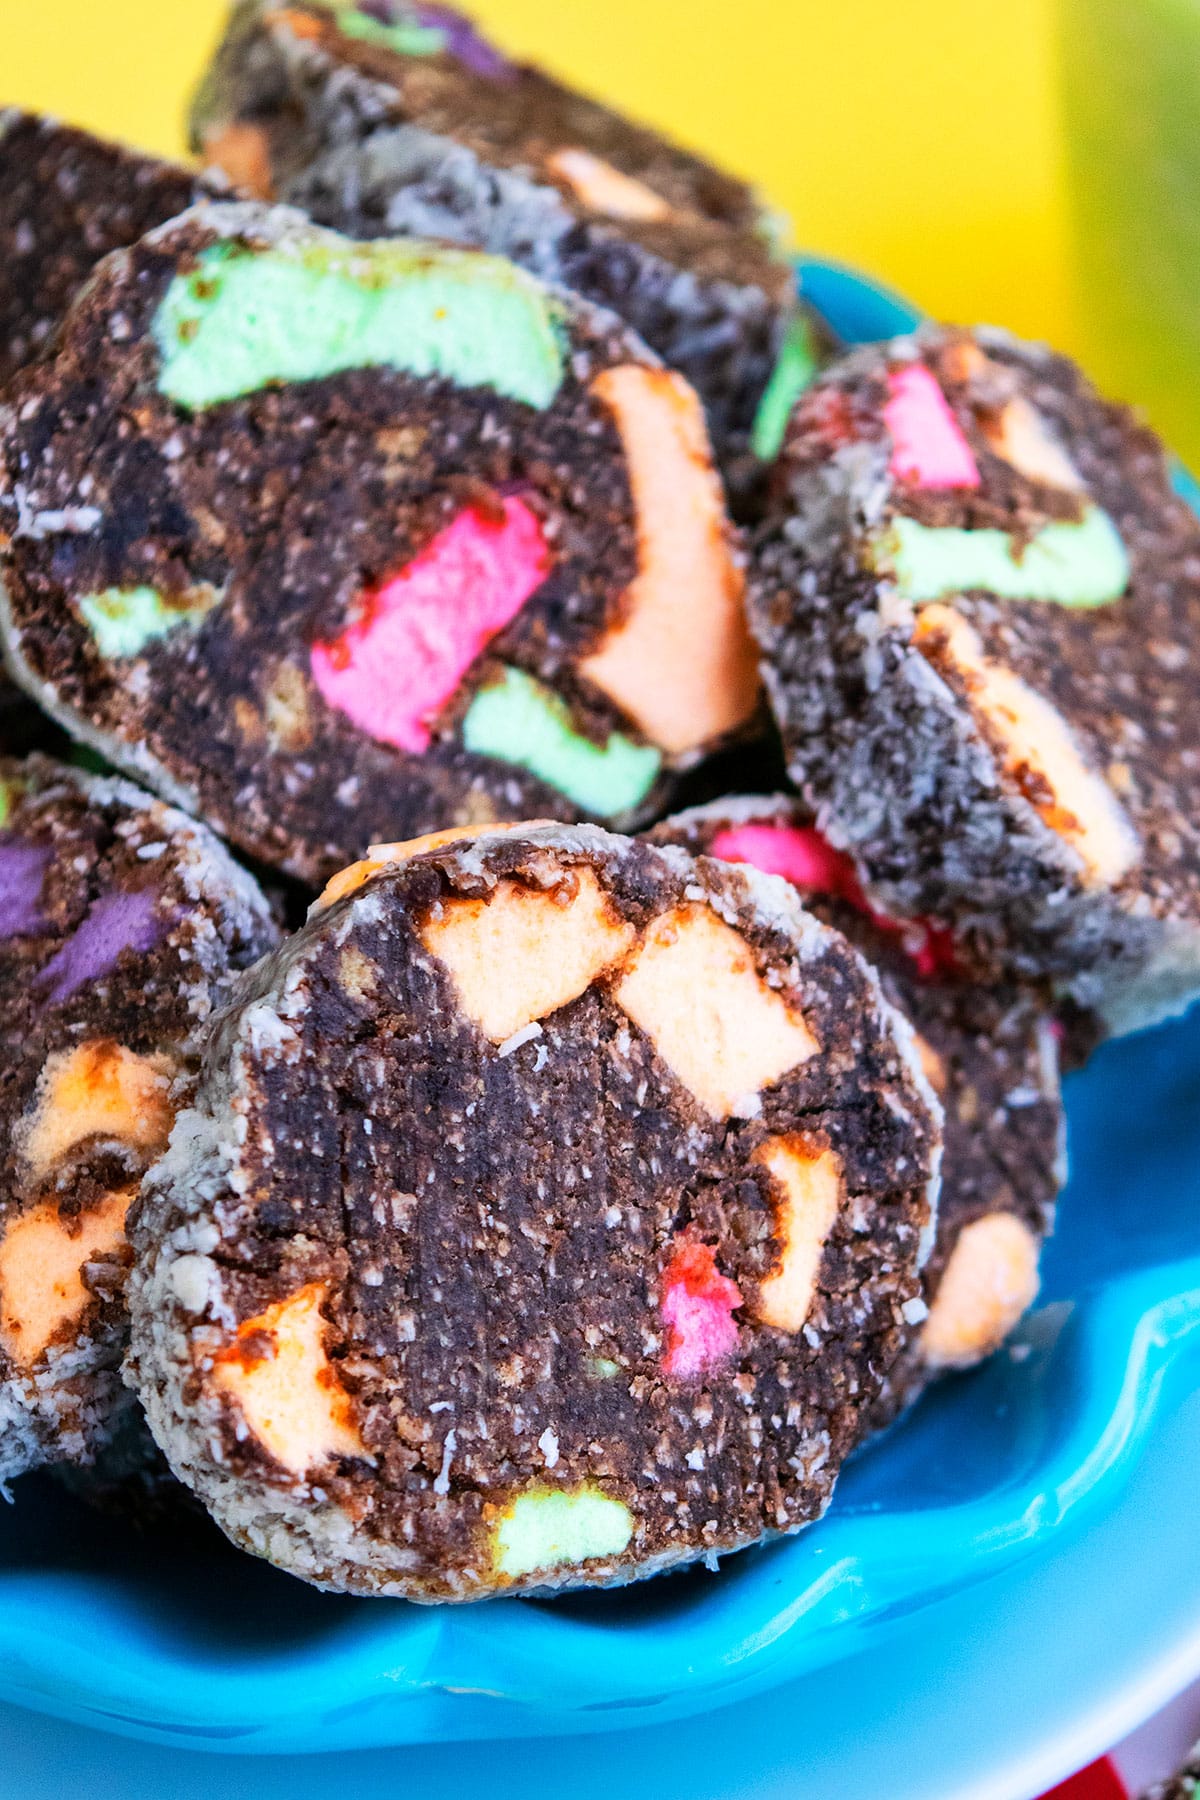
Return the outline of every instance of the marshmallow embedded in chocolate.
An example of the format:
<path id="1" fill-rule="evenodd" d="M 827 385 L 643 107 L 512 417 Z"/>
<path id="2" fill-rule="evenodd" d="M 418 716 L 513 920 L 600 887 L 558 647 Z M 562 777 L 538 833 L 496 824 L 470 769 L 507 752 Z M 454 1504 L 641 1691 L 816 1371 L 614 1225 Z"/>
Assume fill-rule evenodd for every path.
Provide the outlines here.
<path id="1" fill-rule="evenodd" d="M 329 895 L 296 938 L 247 978 L 209 1044 L 198 1096 L 149 1178 L 135 1228 L 133 1371 L 155 1436 L 176 1471 L 236 1542 L 324 1587 L 437 1601 L 617 1583 L 798 1528 L 817 1515 L 902 1342 L 931 1233 L 940 1120 L 911 1038 L 847 943 L 801 911 L 785 884 L 585 828 L 547 824 L 380 848 Z"/>

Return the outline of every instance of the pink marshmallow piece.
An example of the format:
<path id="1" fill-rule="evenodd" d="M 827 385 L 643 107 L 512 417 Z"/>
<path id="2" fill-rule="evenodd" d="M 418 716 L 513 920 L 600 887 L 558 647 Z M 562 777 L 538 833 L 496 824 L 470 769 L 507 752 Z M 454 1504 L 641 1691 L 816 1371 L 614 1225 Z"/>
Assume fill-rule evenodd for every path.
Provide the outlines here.
<path id="1" fill-rule="evenodd" d="M 694 1378 L 726 1363 L 738 1348 L 738 1329 L 731 1312 L 743 1302 L 737 1285 L 718 1271 L 711 1247 L 685 1240 L 677 1246 L 665 1276 L 661 1309 L 670 1334 L 663 1367 L 668 1378 L 685 1380 Z"/>
<path id="2" fill-rule="evenodd" d="M 553 560 L 539 520 L 522 500 L 509 497 L 498 520 L 474 507 L 459 514 L 403 570 L 363 596 L 361 615 L 333 642 L 312 645 L 311 672 L 322 697 L 369 736 L 407 752 L 422 753 L 432 740 L 428 722 L 453 695 L 468 668 L 492 638 L 508 624 L 547 577 Z"/>
<path id="3" fill-rule="evenodd" d="M 814 828 L 760 824 L 748 824 L 721 830 L 712 841 L 710 853 L 720 860 L 749 864 L 763 872 L 781 876 L 801 890 L 854 899 L 860 891 L 852 860 L 837 850 Z"/>
<path id="4" fill-rule="evenodd" d="M 841 899 L 871 919 L 880 929 L 896 937 L 922 979 L 934 979 L 954 972 L 959 967 L 952 933 L 925 921 L 898 922 L 880 911 L 866 898 L 852 858 L 834 848 L 817 829 L 752 823 L 719 831 L 712 840 L 709 853 L 724 861 L 750 864 L 764 872 L 784 877 L 801 892 Z"/>
<path id="5" fill-rule="evenodd" d="M 925 489 L 978 488 L 981 478 L 973 453 L 936 379 L 925 365 L 913 362 L 888 372 L 889 398 L 882 413 L 893 444 L 889 468 L 892 477 Z"/>

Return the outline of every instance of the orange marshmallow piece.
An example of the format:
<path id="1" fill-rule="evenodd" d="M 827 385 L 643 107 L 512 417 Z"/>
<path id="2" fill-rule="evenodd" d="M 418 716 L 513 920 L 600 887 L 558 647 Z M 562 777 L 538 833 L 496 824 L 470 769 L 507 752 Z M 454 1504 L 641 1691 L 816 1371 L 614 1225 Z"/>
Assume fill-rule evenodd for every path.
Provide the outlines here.
<path id="1" fill-rule="evenodd" d="M 73 1049 L 49 1057 L 39 1081 L 34 1112 L 23 1127 L 23 1153 L 26 1166 L 36 1180 L 77 1145 L 91 1138 L 118 1142 L 148 1160 L 165 1148 L 174 1117 L 170 1096 L 171 1066 L 166 1058 L 139 1055 L 110 1039 L 88 1041 Z"/>
<path id="2" fill-rule="evenodd" d="M 1066 452 L 1055 440 L 1035 408 L 1022 396 L 1014 396 L 998 414 L 983 417 L 980 422 L 985 436 L 993 451 L 1029 478 L 1069 492 L 1084 492 L 1084 484 Z"/>
<path id="3" fill-rule="evenodd" d="M 135 1189 L 129 1188 L 108 1193 L 95 1208 L 75 1218 L 64 1217 L 51 1202 L 15 1216 L 0 1239 L 0 1343 L 14 1364 L 29 1369 L 62 1329 L 81 1317 L 93 1300 L 81 1274 L 85 1265 L 112 1255 L 124 1242 L 125 1216 Z"/>
<path id="4" fill-rule="evenodd" d="M 943 1058 L 922 1035 L 914 1031 L 913 1037 L 923 1073 L 930 1085 L 940 1097 L 945 1094 L 948 1082 L 947 1071 Z"/>
<path id="5" fill-rule="evenodd" d="M 1021 395 L 1013 395 L 998 412 L 980 412 L 977 421 L 992 451 L 1031 479 L 1070 491 L 1085 492 L 1082 480 L 1062 446 L 1055 440 L 1037 410 Z M 944 367 L 948 378 L 965 382 L 1000 374 L 999 366 L 969 339 L 951 345 L 944 356 Z"/>
<path id="6" fill-rule="evenodd" d="M 321 21 L 311 15 L 294 8 L 282 7 L 264 14 L 264 23 L 269 26 L 279 25 L 285 27 L 294 36 L 304 40 L 319 41 L 323 35 L 323 27 Z"/>
<path id="7" fill-rule="evenodd" d="M 365 1451 L 349 1399 L 324 1348 L 325 1322 L 320 1309 L 328 1291 L 322 1283 L 312 1283 L 239 1326 L 235 1342 L 216 1357 L 211 1379 L 217 1390 L 236 1402 L 250 1431 L 278 1463 L 298 1478 L 335 1456 L 363 1456 Z"/>
<path id="8" fill-rule="evenodd" d="M 924 1360 L 932 1367 L 966 1367 L 984 1358 L 999 1345 L 1033 1303 L 1039 1289 L 1039 1243 L 1032 1231 L 1016 1216 L 1005 1212 L 988 1214 L 968 1225 L 958 1237 L 921 1334 L 920 1345 Z"/>
<path id="9" fill-rule="evenodd" d="M 756 1313 L 765 1324 L 793 1334 L 802 1328 L 812 1307 L 824 1246 L 838 1215 L 842 1188 L 840 1162 L 832 1151 L 811 1152 L 800 1139 L 782 1137 L 768 1140 L 754 1153 L 754 1160 L 765 1166 L 773 1178 L 778 1198 L 775 1234 L 782 1243 L 780 1266 L 760 1284 Z"/>
<path id="10" fill-rule="evenodd" d="M 519 828 L 515 823 L 488 823 L 442 829 L 411 840 L 370 846 L 368 857 L 350 865 L 331 878 L 317 901 L 315 910 L 322 911 L 361 887 L 375 874 L 388 867 L 461 841 L 468 841 L 481 835 L 510 831 Z M 522 829 L 534 829 L 550 821 L 524 821 Z"/>
<path id="11" fill-rule="evenodd" d="M 608 162 L 581 148 L 566 148 L 553 153 L 547 160 L 546 165 L 551 174 L 564 183 L 578 201 L 590 210 L 615 218 L 632 221 L 651 222 L 664 220 L 671 215 L 672 208 L 664 198 L 646 184 L 621 172 Z"/>
<path id="12" fill-rule="evenodd" d="M 756 710 L 759 687 L 758 660 L 744 614 L 744 575 L 734 553 L 719 480 L 714 470 L 700 401 L 684 379 L 668 371 L 624 365 L 601 372 L 591 388 L 612 414 L 626 450 L 638 523 L 639 571 L 625 599 L 625 614 L 594 652 L 580 661 L 580 673 L 608 696 L 651 742 L 672 755 L 694 750 L 745 723 Z"/>
<path id="13" fill-rule="evenodd" d="M 574 892 L 533 890 L 514 881 L 500 880 L 488 899 L 463 898 L 445 902 L 440 917 L 428 919 L 420 932 L 424 944 L 448 969 L 461 1008 L 495 1044 L 502 1044 L 523 1027 L 555 1011 L 586 991 L 595 979 L 627 953 L 636 938 L 634 928 L 621 919 L 590 868 L 574 870 Z"/>
<path id="14" fill-rule="evenodd" d="M 615 1000 L 652 1041 L 659 1055 L 708 1113 L 718 1118 L 755 1113 L 759 1091 L 817 1052 L 817 1041 L 806 1022 L 758 973 L 749 947 L 740 935 L 703 904 L 685 904 L 653 921 L 627 972 L 614 988 Z"/>
<path id="15" fill-rule="evenodd" d="M 274 197 L 273 178 L 268 138 L 263 127 L 247 121 L 232 121 L 206 134 L 202 143 L 205 162 L 222 170 L 234 185 L 256 199 L 269 200 Z"/>
<path id="16" fill-rule="evenodd" d="M 964 338 L 952 343 L 944 352 L 942 365 L 948 379 L 966 382 L 985 373 L 993 365 L 976 343 Z"/>
<path id="17" fill-rule="evenodd" d="M 1137 861 L 1141 850 L 1135 831 L 1105 779 L 1089 766 L 1067 723 L 1054 705 L 1001 663 L 986 658 L 976 629 L 951 606 L 936 602 L 920 610 L 914 640 L 921 649 L 936 644 L 964 680 L 972 709 L 1000 743 L 1004 773 L 1014 777 L 1029 771 L 1050 790 L 1050 798 L 1032 800 L 1044 823 L 1070 845 L 1080 858 L 1091 885 L 1114 886 Z"/>
<path id="18" fill-rule="evenodd" d="M 346 867 L 330 878 L 318 899 L 314 911 L 324 911 L 341 899 L 361 888 L 371 877 L 397 858 L 383 855 L 364 858 Z M 381 846 L 385 850 L 391 846 Z"/>

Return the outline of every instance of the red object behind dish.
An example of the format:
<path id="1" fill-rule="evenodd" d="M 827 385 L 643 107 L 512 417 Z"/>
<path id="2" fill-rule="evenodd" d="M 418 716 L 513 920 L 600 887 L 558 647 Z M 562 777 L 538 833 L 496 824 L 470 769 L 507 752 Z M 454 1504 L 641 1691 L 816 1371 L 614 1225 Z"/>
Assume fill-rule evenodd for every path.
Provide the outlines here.
<path id="1" fill-rule="evenodd" d="M 1105 1757 L 1095 1762 L 1043 1795 L 1042 1800 L 1130 1800 L 1126 1788 L 1111 1758 Z"/>

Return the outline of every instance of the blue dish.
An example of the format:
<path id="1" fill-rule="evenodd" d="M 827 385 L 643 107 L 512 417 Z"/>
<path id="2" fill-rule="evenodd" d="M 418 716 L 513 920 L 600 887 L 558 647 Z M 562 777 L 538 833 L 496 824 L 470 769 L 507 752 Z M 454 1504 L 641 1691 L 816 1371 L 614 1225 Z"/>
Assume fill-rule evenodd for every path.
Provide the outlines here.
<path id="1" fill-rule="evenodd" d="M 546 1603 L 500 1602 L 459 1611 L 326 1597 L 212 1542 L 189 1553 L 100 1523 L 41 1479 L 23 1484 L 0 1522 L 0 1697 L 91 1724 L 195 1747 L 276 1752 L 608 1729 L 684 1716 L 769 1686 L 871 1645 L 943 1595 L 1005 1569 L 1114 1500 L 1155 1422 L 1200 1369 L 1200 1258 L 1194 1257 L 1197 1171 L 1200 1167 L 1200 1009 L 1187 1021 L 1106 1048 L 1068 1090 L 1075 1169 L 1046 1266 L 1046 1302 L 1009 1351 L 980 1372 L 948 1382 L 847 1470 L 826 1520 L 798 1538 L 728 1560 L 717 1576 L 700 1571 L 620 1593 Z"/>
<path id="2" fill-rule="evenodd" d="M 919 1611 L 864 1652 L 682 1726 L 677 1723 L 539 1742 L 433 1743 L 339 1755 L 335 1780 L 358 1800 L 397 1800 L 398 1793 L 447 1800 L 485 1791 L 489 1800 L 528 1800 L 534 1758 L 574 1800 L 831 1800 L 831 1796 L 887 1795 L 887 1800 L 1030 1800 L 1107 1750 L 1200 1675 L 1200 1536 L 1195 1529 L 1195 1493 L 1200 1434 L 1200 1391 L 1157 1423 L 1129 1480 L 1107 1508 L 1089 1516 L 1087 1532 L 1059 1535 L 1007 1573 Z M 111 1737 L 0 1703 L 0 1789 L 23 1800 L 56 1800 L 79 1793 L 91 1800 L 127 1800 L 136 1795 L 196 1800 L 329 1800 L 331 1764 L 324 1756 L 226 1756 L 218 1770 L 204 1752 Z"/>
<path id="3" fill-rule="evenodd" d="M 109 1730 L 199 1749 L 285 1753 L 415 1742 L 593 1732 L 676 1719 L 755 1692 L 879 1644 L 944 1596 L 1003 1571 L 1114 1503 L 1148 1435 L 1200 1372 L 1200 1284 L 1195 1191 L 1200 1162 L 1200 1008 L 1187 1020 L 1105 1048 L 1068 1091 L 1073 1173 L 1045 1265 L 1044 1303 L 1010 1348 L 982 1371 L 946 1383 L 845 1472 L 829 1515 L 801 1537 L 728 1560 L 717 1576 L 701 1570 L 612 1594 L 441 1610 L 322 1596 L 211 1539 L 183 1547 L 99 1521 L 41 1477 L 24 1482 L 0 1518 L 0 1698 Z M 829 265 L 824 291 L 815 265 L 804 265 L 804 284 L 847 336 L 911 325 L 897 302 Z"/>
<path id="4" fill-rule="evenodd" d="M 803 257 L 795 263 L 802 294 L 824 317 L 844 344 L 854 344 L 892 337 L 912 331 L 920 324 L 922 315 L 908 301 L 882 285 L 867 281 L 853 269 L 835 262 Z"/>

